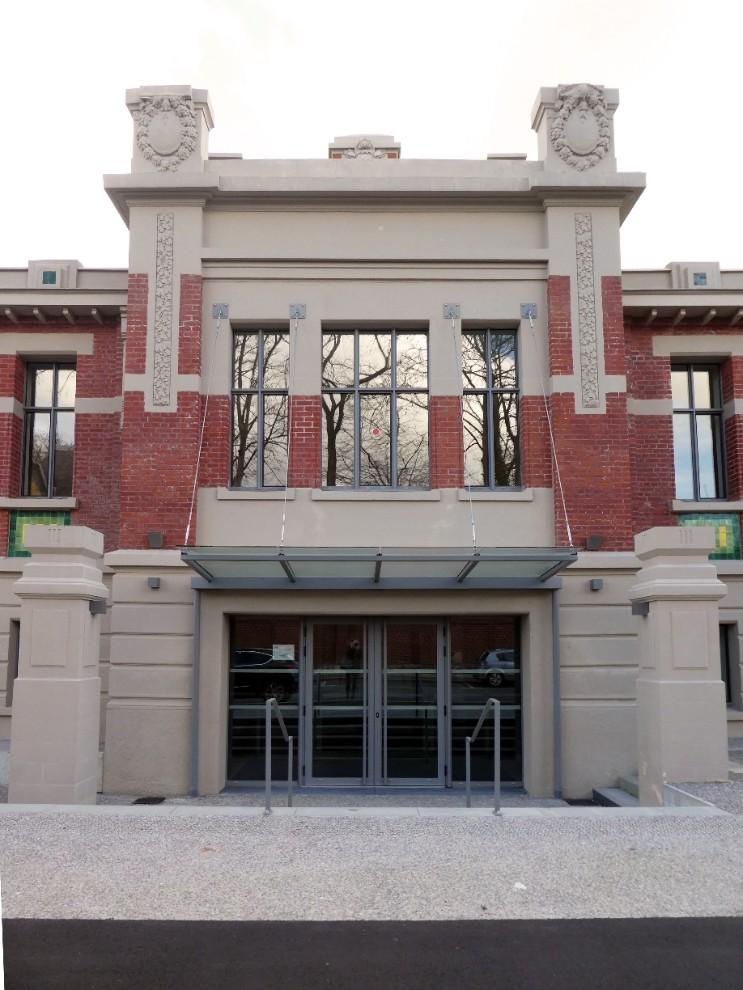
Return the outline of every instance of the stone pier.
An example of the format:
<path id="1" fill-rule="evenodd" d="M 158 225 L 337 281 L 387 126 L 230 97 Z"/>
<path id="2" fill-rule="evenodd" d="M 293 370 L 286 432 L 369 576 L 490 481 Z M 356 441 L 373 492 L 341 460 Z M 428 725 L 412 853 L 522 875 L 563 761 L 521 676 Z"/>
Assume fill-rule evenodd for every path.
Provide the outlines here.
<path id="1" fill-rule="evenodd" d="M 103 535 L 85 527 L 27 526 L 23 541 L 32 554 L 13 590 L 21 601 L 19 674 L 14 689 L 8 802 L 78 804 L 95 803 L 99 741 L 100 699 L 99 654 L 101 616 L 92 613 L 91 603 L 105 600 L 108 592 L 102 581 L 101 567 Z"/>
<path id="2" fill-rule="evenodd" d="M 719 600 L 726 595 L 726 588 L 717 578 L 716 567 L 707 560 L 715 545 L 714 530 L 701 527 L 655 527 L 635 537 L 635 552 L 643 564 L 629 593 L 636 612 L 648 611 L 640 620 L 637 695 L 639 795 L 641 805 L 663 805 L 663 784 L 727 780 L 727 742 L 724 686 L 721 677 L 719 645 Z"/>

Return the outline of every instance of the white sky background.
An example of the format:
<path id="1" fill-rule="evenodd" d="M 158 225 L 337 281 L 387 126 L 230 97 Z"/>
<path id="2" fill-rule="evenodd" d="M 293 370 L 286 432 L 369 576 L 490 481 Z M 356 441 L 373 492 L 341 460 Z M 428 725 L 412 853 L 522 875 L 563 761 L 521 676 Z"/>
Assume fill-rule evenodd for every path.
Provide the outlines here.
<path id="1" fill-rule="evenodd" d="M 127 265 L 127 233 L 102 187 L 102 173 L 129 172 L 133 124 L 123 101 L 126 87 L 173 83 L 208 88 L 216 119 L 209 150 L 240 152 L 246 157 L 325 157 L 332 136 L 366 131 L 395 134 L 405 157 L 484 158 L 488 152 L 524 151 L 537 158 L 536 136 L 530 129 L 531 109 L 539 86 L 588 81 L 620 89 L 620 105 L 614 121 L 619 169 L 647 172 L 648 188 L 623 227 L 623 268 L 661 267 L 671 260 L 720 261 L 725 268 L 743 268 L 740 178 L 743 163 L 742 84 L 743 4 L 730 0 L 366 0 L 126 0 L 122 3 L 81 0 L 4 1 L 0 18 L 3 47 L 0 82 L 7 97 L 0 163 L 3 197 L 0 230 L 0 266 L 25 266 L 29 258 L 78 258 L 86 267 Z"/>

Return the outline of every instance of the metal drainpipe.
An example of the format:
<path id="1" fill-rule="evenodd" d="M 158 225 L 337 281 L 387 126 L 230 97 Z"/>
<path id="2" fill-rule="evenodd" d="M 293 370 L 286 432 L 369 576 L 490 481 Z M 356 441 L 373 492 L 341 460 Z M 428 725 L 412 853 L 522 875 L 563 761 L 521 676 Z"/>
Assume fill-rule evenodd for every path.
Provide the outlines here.
<path id="1" fill-rule="evenodd" d="M 562 799 L 562 771 L 561 738 L 560 651 L 560 591 L 557 587 L 552 593 L 552 636 L 553 658 L 553 728 L 554 736 L 553 740 L 554 754 L 554 790 L 555 798 Z"/>
<path id="2" fill-rule="evenodd" d="M 200 635 L 201 617 L 200 613 L 201 595 L 200 590 L 194 590 L 193 615 L 193 647 L 192 670 L 192 708 L 191 731 L 191 796 L 198 796 L 198 760 L 199 738 L 199 700 L 200 678 Z"/>

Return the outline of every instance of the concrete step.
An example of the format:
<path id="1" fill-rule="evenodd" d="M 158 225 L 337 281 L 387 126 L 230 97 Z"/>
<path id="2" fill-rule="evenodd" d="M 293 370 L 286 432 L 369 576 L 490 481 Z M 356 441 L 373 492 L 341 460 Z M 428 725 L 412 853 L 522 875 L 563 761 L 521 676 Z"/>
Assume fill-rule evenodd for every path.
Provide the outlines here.
<path id="1" fill-rule="evenodd" d="M 597 804 L 609 807 L 635 807 L 639 806 L 638 797 L 619 787 L 611 788 L 604 788 L 595 788 L 593 791 L 593 799 Z"/>
<path id="2" fill-rule="evenodd" d="M 743 780 L 743 763 L 735 762 L 731 761 L 729 764 L 728 775 L 730 781 L 738 781 Z"/>
<path id="3" fill-rule="evenodd" d="M 618 777 L 618 787 L 634 797 L 639 797 L 639 785 L 638 776 L 635 774 L 626 774 L 628 775 Z"/>

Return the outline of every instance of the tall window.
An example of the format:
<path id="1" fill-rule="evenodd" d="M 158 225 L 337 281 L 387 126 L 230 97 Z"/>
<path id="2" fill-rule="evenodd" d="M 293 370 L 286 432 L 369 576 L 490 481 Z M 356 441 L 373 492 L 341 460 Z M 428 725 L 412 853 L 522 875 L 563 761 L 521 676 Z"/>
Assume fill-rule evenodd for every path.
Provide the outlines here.
<path id="1" fill-rule="evenodd" d="M 722 433 L 722 401 L 718 368 L 713 365 L 672 365 L 673 424 L 676 497 L 680 499 L 718 499 L 724 497 Z"/>
<path id="2" fill-rule="evenodd" d="M 23 495 L 42 497 L 62 497 L 72 495 L 74 448 L 74 409 L 76 385 L 76 371 L 74 365 L 58 363 L 34 364 L 27 366 L 24 426 Z"/>
<path id="3" fill-rule="evenodd" d="M 344 330 L 323 333 L 322 378 L 324 428 L 323 433 L 323 479 L 327 487 L 427 487 L 429 483 L 428 414 L 428 342 L 426 333 L 399 330 L 379 331 Z"/>
<path id="4" fill-rule="evenodd" d="M 231 486 L 244 488 L 283 487 L 286 481 L 288 433 L 288 402 L 289 336 L 287 332 L 269 330 L 235 331 L 233 339 L 232 442 Z"/>
<path id="5" fill-rule="evenodd" d="M 463 331 L 462 338 L 463 407 L 465 483 L 477 487 L 513 487 L 519 484 L 518 413 L 517 346 L 516 332 L 490 329 Z"/>

